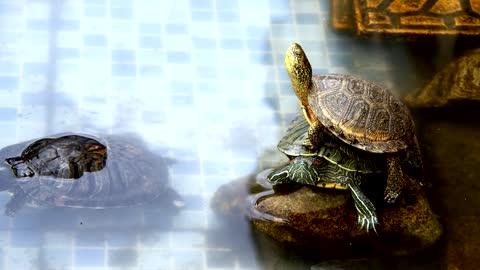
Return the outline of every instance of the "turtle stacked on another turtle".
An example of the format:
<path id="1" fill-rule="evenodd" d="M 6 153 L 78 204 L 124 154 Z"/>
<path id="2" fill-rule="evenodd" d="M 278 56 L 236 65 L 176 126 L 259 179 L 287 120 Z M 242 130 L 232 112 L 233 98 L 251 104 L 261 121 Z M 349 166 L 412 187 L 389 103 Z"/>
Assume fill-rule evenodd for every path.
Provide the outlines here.
<path id="1" fill-rule="evenodd" d="M 413 120 L 406 106 L 386 89 L 373 83 L 346 75 L 331 74 L 325 75 L 312 75 L 312 69 L 305 53 L 299 44 L 293 43 L 287 50 L 285 64 L 294 90 L 300 101 L 304 116 L 309 125 L 293 121 L 292 126 L 279 144 L 279 149 L 292 159 L 290 164 L 273 172 L 269 176 L 270 182 L 294 182 L 310 184 L 331 183 L 347 186 L 352 192 L 359 215 L 359 223 L 363 226 L 375 225 L 377 221 L 374 205 L 370 205 L 368 197 L 363 195 L 359 184 L 369 178 L 368 174 L 384 171 L 386 175 L 385 183 L 384 192 L 384 201 L 394 203 L 407 183 L 406 179 L 412 179 L 408 173 L 413 172 L 422 180 L 423 170 L 420 152 L 415 132 Z"/>

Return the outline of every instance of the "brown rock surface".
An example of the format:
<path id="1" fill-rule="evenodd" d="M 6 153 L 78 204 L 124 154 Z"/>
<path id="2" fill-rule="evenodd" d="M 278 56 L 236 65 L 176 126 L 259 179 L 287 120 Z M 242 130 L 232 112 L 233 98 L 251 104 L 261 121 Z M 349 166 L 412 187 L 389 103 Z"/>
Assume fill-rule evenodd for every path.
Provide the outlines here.
<path id="1" fill-rule="evenodd" d="M 379 255 L 404 255 L 419 251 L 434 244 L 439 238 L 442 232 L 441 226 L 433 214 L 424 194 L 416 189 L 411 189 L 405 192 L 405 200 L 394 205 L 385 207 L 378 211 L 380 223 L 377 227 L 378 236 L 371 229 L 369 233 L 357 224 L 357 216 L 350 193 L 344 191 L 326 190 L 308 186 L 304 186 L 294 192 L 286 194 L 276 194 L 258 199 L 256 207 L 258 211 L 288 220 L 287 224 L 254 218 L 253 223 L 257 229 L 279 241 L 305 246 L 318 246 L 318 242 L 322 244 L 318 251 L 323 254 L 330 251 L 333 255 L 337 253 L 350 253 L 355 254 L 372 251 Z"/>
<path id="2" fill-rule="evenodd" d="M 470 52 L 451 63 L 445 68 L 434 76 L 432 80 L 420 91 L 406 96 L 404 100 L 407 105 L 411 107 L 440 107 L 452 102 L 470 100 L 480 101 L 480 48 Z"/>

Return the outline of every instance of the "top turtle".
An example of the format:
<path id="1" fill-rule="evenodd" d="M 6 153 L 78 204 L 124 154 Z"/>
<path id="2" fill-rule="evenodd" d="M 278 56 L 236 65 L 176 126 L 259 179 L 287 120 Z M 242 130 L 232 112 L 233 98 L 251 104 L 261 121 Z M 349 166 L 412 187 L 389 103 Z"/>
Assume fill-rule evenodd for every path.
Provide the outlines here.
<path id="1" fill-rule="evenodd" d="M 402 190 L 405 183 L 398 152 L 413 152 L 415 156 L 420 157 L 419 147 L 415 134 L 413 120 L 407 107 L 385 88 L 368 81 L 345 75 L 334 74 L 320 75 L 312 75 L 312 68 L 306 55 L 300 45 L 294 43 L 287 49 L 285 61 L 286 68 L 290 78 L 292 86 L 300 102 L 305 117 L 310 124 L 308 136 L 304 144 L 311 149 L 322 147 L 321 136 L 324 132 L 330 132 L 343 141 L 359 149 L 373 153 L 387 153 L 387 187 L 385 191 L 385 201 L 394 202 Z"/>

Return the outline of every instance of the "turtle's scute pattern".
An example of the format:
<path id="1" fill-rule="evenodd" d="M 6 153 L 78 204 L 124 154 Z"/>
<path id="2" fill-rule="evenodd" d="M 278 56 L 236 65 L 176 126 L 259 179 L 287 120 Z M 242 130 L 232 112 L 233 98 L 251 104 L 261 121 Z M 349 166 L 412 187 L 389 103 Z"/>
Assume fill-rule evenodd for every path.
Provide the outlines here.
<path id="1" fill-rule="evenodd" d="M 367 81 L 345 75 L 328 74 L 330 75 L 312 75 L 312 87 L 317 91 L 310 91 L 309 102 L 321 123 L 342 140 L 360 149 L 375 153 L 395 152 L 407 148 L 407 143 L 413 135 L 413 122 L 409 112 L 405 105 L 384 88 Z"/>

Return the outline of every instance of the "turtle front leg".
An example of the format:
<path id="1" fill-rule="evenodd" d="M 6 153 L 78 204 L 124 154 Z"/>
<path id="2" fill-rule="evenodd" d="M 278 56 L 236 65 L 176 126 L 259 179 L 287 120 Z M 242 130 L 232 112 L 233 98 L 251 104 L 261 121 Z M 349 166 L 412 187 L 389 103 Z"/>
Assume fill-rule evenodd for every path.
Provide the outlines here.
<path id="1" fill-rule="evenodd" d="M 384 201 L 390 203 L 394 203 L 402 191 L 405 185 L 405 181 L 399 158 L 397 154 L 387 154 L 387 176 L 386 187 L 384 193 Z"/>
<path id="2" fill-rule="evenodd" d="M 359 184 L 360 180 L 356 178 L 362 177 L 358 174 L 353 172 L 352 171 L 350 179 L 347 183 L 352 195 L 357 212 L 358 218 L 358 223 L 361 227 L 366 229 L 368 232 L 371 227 L 377 234 L 375 226 L 379 223 L 378 220 L 375 206 L 374 205 L 369 198 L 365 195 L 361 189 Z"/>
<path id="3" fill-rule="evenodd" d="M 304 146 L 310 149 L 315 149 L 319 147 L 323 138 L 322 137 L 324 130 L 324 126 L 318 121 L 314 121 L 310 126 L 308 130 L 308 136 L 303 143 Z"/>

